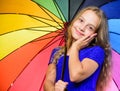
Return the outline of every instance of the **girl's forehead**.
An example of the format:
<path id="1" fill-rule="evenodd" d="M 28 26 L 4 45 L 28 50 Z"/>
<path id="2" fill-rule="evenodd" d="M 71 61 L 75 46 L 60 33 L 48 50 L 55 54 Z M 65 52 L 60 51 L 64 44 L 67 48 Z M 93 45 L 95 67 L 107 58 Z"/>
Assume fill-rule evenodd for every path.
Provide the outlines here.
<path id="1" fill-rule="evenodd" d="M 97 15 L 95 12 L 96 11 L 90 10 L 86 10 L 80 14 L 80 16 L 87 15 L 87 16 L 92 15 L 98 16 Z"/>
<path id="2" fill-rule="evenodd" d="M 90 24 L 94 25 L 96 28 L 99 22 L 100 22 L 100 18 L 98 16 L 94 11 L 90 10 L 86 10 L 86 11 L 82 13 L 79 17 L 80 19 L 80 17 L 84 19 L 84 20 Z"/>

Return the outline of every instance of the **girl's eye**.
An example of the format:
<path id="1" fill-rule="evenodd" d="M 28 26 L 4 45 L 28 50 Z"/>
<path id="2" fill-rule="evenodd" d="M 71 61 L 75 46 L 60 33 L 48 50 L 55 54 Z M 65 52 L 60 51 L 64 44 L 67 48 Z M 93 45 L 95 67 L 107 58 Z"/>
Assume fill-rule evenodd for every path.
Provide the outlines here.
<path id="1" fill-rule="evenodd" d="M 91 28 L 90 26 L 89 29 L 93 30 L 92 26 Z"/>
<path id="2" fill-rule="evenodd" d="M 80 18 L 80 20 L 79 18 L 80 22 L 83 22 L 83 19 Z"/>
<path id="3" fill-rule="evenodd" d="M 89 30 L 93 30 L 95 29 L 91 26 L 89 26 Z"/>

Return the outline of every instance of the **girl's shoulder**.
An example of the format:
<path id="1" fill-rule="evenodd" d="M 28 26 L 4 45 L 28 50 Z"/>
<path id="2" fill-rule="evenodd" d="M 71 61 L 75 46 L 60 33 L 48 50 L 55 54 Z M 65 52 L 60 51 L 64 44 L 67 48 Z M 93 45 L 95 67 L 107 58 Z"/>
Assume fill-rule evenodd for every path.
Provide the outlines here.
<path id="1" fill-rule="evenodd" d="M 55 47 L 52 51 L 52 55 L 54 55 L 59 51 L 60 51 L 61 48 L 62 50 L 62 46 L 57 46 L 59 47 Z"/>
<path id="2" fill-rule="evenodd" d="M 89 58 L 96 61 L 97 63 L 101 65 L 103 62 L 105 57 L 105 53 L 104 49 L 100 46 L 94 46 L 85 48 L 81 51 L 80 52 L 80 56 L 81 54 L 83 58 Z"/>
<path id="3" fill-rule="evenodd" d="M 62 48 L 59 46 L 54 48 L 53 47 L 51 54 L 49 61 L 48 65 L 49 64 L 53 63 L 53 61 L 55 54 Z"/>
<path id="4" fill-rule="evenodd" d="M 96 45 L 96 46 L 87 47 L 82 50 L 91 51 L 103 51 L 104 53 L 104 49 L 100 46 Z"/>

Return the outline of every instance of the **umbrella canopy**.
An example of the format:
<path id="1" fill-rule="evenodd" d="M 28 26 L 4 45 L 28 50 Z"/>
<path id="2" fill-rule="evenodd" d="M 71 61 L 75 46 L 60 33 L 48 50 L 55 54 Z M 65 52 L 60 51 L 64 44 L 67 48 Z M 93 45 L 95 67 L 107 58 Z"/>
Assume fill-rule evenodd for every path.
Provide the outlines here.
<path id="1" fill-rule="evenodd" d="M 64 24 L 67 22 L 71 21 L 78 11 L 82 8 L 90 5 L 94 5 L 100 7 L 103 9 L 109 18 L 110 41 L 112 46 L 112 51 L 113 55 L 112 60 L 113 62 L 112 75 L 110 83 L 111 90 L 116 88 L 116 91 L 120 89 L 120 84 L 118 78 L 119 73 L 117 71 L 118 67 L 120 67 L 118 60 L 120 56 L 120 48 L 119 50 L 118 46 L 120 43 L 119 41 L 114 39 L 115 38 L 116 38 L 120 39 L 119 34 L 120 36 L 120 32 L 118 30 L 118 26 L 120 22 L 119 18 L 120 13 L 119 15 L 115 15 L 114 14 L 111 18 L 109 15 L 116 10 L 116 14 L 118 14 L 117 10 L 119 10 L 120 8 L 116 8 L 115 5 L 116 5 L 119 6 L 119 1 L 109 2 L 112 0 L 106 0 L 102 1 L 94 0 L 89 1 L 89 0 L 51 0 L 18 0 L 2 0 L 0 4 L 1 8 L 0 9 L 0 16 L 1 20 L 0 25 L 1 23 L 0 32 L 0 52 L 1 50 L 0 59 L 0 73 L 2 73 L 0 76 L 0 91 L 8 91 L 6 90 L 13 91 L 43 91 L 43 84 L 46 70 L 49 59 L 49 56 L 51 52 L 54 47 L 63 45 L 64 39 Z M 113 6 L 111 5 L 115 6 L 113 8 L 110 13 L 109 7 Z M 106 91 L 108 91 L 109 87 L 108 88 L 107 86 Z M 115 16 L 115 18 L 113 18 L 113 16 Z"/>

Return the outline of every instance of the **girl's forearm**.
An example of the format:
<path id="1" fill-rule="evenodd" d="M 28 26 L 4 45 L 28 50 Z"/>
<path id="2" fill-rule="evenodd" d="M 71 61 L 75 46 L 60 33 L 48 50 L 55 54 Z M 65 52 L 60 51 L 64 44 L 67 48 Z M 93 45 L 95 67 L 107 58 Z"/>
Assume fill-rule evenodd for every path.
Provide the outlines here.
<path id="1" fill-rule="evenodd" d="M 55 91 L 54 87 L 55 85 L 56 71 L 56 65 L 54 64 L 50 64 L 48 67 L 47 74 L 46 72 L 46 77 L 44 83 L 44 91 Z"/>
<path id="2" fill-rule="evenodd" d="M 80 76 L 77 74 L 81 74 L 82 76 L 83 70 L 83 66 L 79 59 L 79 50 L 78 50 L 75 48 L 71 48 L 71 50 L 69 58 L 69 69 L 70 77 L 71 81 L 75 81 L 77 79 L 77 75 Z"/>
<path id="3" fill-rule="evenodd" d="M 44 91 L 55 91 L 54 86 L 55 85 L 51 82 L 49 81 L 46 81 L 45 85 L 44 83 Z"/>

